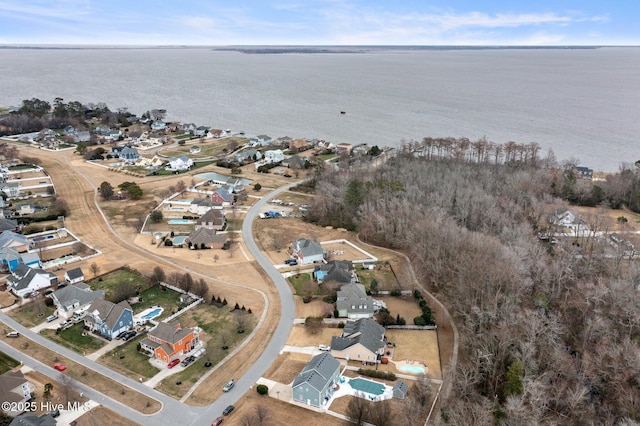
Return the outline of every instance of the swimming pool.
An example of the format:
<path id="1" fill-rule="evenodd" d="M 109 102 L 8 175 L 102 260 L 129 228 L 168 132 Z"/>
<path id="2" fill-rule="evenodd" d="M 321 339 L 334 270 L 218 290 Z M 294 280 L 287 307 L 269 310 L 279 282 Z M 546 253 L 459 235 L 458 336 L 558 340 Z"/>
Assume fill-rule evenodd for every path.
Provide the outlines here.
<path id="1" fill-rule="evenodd" d="M 349 380 L 349 384 L 352 388 L 362 392 L 371 394 L 376 395 L 382 395 L 385 390 L 385 384 L 361 378 L 355 378 Z"/>
<path id="2" fill-rule="evenodd" d="M 423 367 L 414 365 L 403 365 L 397 368 L 401 371 L 413 374 L 425 374 L 425 370 Z"/>
<path id="3" fill-rule="evenodd" d="M 158 316 L 163 312 L 163 308 L 161 307 L 156 307 L 154 308 L 149 308 L 139 314 L 139 317 L 144 320 L 149 320 L 154 318 Z"/>
<path id="4" fill-rule="evenodd" d="M 168 224 L 176 225 L 179 224 L 192 224 L 196 222 L 192 220 L 180 219 L 172 219 L 168 221 Z"/>

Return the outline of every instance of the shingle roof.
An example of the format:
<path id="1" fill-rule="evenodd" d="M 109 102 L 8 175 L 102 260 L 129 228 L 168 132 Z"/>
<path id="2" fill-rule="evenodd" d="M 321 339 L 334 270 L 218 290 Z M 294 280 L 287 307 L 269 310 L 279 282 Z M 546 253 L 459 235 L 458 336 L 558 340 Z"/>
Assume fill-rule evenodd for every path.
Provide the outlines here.
<path id="1" fill-rule="evenodd" d="M 194 231 L 189 235 L 188 240 L 194 245 L 198 246 L 202 244 L 226 242 L 227 238 L 225 234 L 217 234 L 217 231 L 213 229 L 201 227 Z"/>
<path id="2" fill-rule="evenodd" d="M 103 290 L 92 291 L 88 285 L 83 283 L 74 284 L 55 291 L 53 295 L 60 305 L 66 310 L 77 303 L 79 307 L 92 302 L 98 299 L 104 299 L 105 293 Z"/>
<path id="3" fill-rule="evenodd" d="M 66 274 L 70 280 L 76 280 L 74 279 L 84 278 L 84 275 L 81 269 L 82 268 L 76 268 L 66 271 Z"/>
<path id="4" fill-rule="evenodd" d="M 384 328 L 372 319 L 368 318 L 364 318 L 353 321 L 347 321 L 344 328 L 341 336 L 332 336 L 331 350 L 343 350 L 358 343 L 362 345 L 372 352 L 375 353 L 384 346 L 383 338 L 384 334 Z"/>
<path id="5" fill-rule="evenodd" d="M 28 238 L 23 235 L 7 230 L 0 234 L 0 247 L 6 247 L 10 245 L 29 245 Z"/>
<path id="6" fill-rule="evenodd" d="M 51 281 L 53 277 L 56 277 L 56 275 L 48 272 L 41 269 L 31 268 L 22 263 L 18 265 L 18 266 L 7 279 L 13 289 L 18 290 L 24 289 L 28 287 L 31 282 L 36 275 L 43 275 L 47 276 Z"/>
<path id="7" fill-rule="evenodd" d="M 296 387 L 302 383 L 306 383 L 318 390 L 322 390 L 341 364 L 328 352 L 324 352 L 324 353 L 314 356 L 295 379 L 292 387 Z"/>
<path id="8" fill-rule="evenodd" d="M 95 315 L 97 310 L 97 316 L 109 329 L 113 330 L 118 320 L 124 311 L 127 310 L 133 311 L 127 301 L 122 301 L 117 304 L 111 302 L 103 299 L 97 299 L 92 302 L 88 309 L 89 312 Z"/>
<path id="9" fill-rule="evenodd" d="M 306 238 L 299 238 L 294 244 L 295 249 L 300 252 L 304 256 L 311 256 L 320 254 L 324 254 L 324 250 L 323 250 L 321 245 L 317 242 Z"/>
<path id="10" fill-rule="evenodd" d="M 168 323 L 160 322 L 154 329 L 148 332 L 149 336 L 152 336 L 169 343 L 174 344 L 176 343 L 194 331 L 189 328 L 184 329 L 180 327 L 180 324 L 176 322 L 170 324 Z"/>
<path id="11" fill-rule="evenodd" d="M 222 211 L 216 209 L 212 209 L 208 211 L 198 219 L 198 223 L 203 224 L 212 223 L 213 225 L 217 225 L 221 226 L 224 222 L 225 217 Z"/>
<path id="12" fill-rule="evenodd" d="M 0 400 L 8 402 L 16 402 L 24 400 L 24 395 L 18 393 L 13 391 L 15 389 L 22 386 L 28 380 L 24 378 L 22 373 L 18 371 L 10 371 L 0 375 Z"/>

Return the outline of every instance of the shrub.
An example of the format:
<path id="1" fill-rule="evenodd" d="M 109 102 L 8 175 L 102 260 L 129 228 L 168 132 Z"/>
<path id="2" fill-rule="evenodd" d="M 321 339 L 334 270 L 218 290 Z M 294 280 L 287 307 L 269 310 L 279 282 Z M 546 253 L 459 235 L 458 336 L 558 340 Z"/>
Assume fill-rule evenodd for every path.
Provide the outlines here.
<path id="1" fill-rule="evenodd" d="M 397 289 L 395 289 L 390 292 L 391 297 L 392 296 L 393 296 L 397 297 L 402 295 L 401 290 Z"/>
<path id="2" fill-rule="evenodd" d="M 423 298 L 423 297 L 419 290 L 415 289 L 413 292 L 413 297 L 418 300 L 424 299 Z"/>
<path id="3" fill-rule="evenodd" d="M 426 325 L 426 321 L 425 320 L 422 316 L 419 316 L 414 318 L 414 324 L 417 326 L 424 326 Z"/>
<path id="4" fill-rule="evenodd" d="M 394 381 L 398 378 L 396 376 L 393 372 L 378 370 L 364 369 L 360 368 L 358 371 L 358 374 L 369 377 L 381 379 L 385 380 Z"/>
<path id="5" fill-rule="evenodd" d="M 263 384 L 259 384 L 258 386 L 257 384 L 256 390 L 260 395 L 264 395 L 268 394 L 268 386 L 267 386 Z"/>

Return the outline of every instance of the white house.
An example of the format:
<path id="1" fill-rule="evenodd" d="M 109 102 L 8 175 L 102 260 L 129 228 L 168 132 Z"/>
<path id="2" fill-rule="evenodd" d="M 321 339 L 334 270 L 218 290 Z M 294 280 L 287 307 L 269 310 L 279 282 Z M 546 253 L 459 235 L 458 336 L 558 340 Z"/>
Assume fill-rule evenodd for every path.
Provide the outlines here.
<path id="1" fill-rule="evenodd" d="M 550 218 L 550 222 L 554 225 L 562 228 L 569 229 L 576 234 L 580 234 L 588 231 L 587 224 L 571 211 L 567 209 L 557 209 L 554 213 Z"/>
<path id="2" fill-rule="evenodd" d="M 170 158 L 169 163 L 167 169 L 175 171 L 182 171 L 189 170 L 193 165 L 193 160 L 184 154 L 183 156 Z"/>
<path id="3" fill-rule="evenodd" d="M 20 297 L 24 297 L 35 291 L 52 286 L 58 282 L 57 276 L 55 274 L 47 272 L 41 269 L 37 269 L 31 268 L 23 264 L 20 264 L 7 279 L 8 288 L 15 294 Z"/>
<path id="4" fill-rule="evenodd" d="M 279 149 L 275 149 L 277 150 L 269 150 L 265 151 L 264 156 L 264 162 L 268 164 L 269 163 L 274 163 L 282 161 L 285 159 L 283 151 Z"/>
<path id="5" fill-rule="evenodd" d="M 323 262 L 325 257 L 325 251 L 318 242 L 305 238 L 300 238 L 292 243 L 289 248 L 290 252 L 297 260 L 302 265 L 306 265 L 314 263 Z"/>
<path id="6" fill-rule="evenodd" d="M 166 123 L 161 120 L 157 120 L 153 122 L 150 129 L 158 131 L 163 130 L 166 128 Z"/>

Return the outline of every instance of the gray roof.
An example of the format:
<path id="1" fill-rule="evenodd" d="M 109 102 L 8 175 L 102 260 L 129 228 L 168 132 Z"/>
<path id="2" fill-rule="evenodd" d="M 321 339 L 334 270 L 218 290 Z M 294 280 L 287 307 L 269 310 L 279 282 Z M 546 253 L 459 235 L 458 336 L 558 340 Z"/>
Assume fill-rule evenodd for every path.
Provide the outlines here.
<path id="1" fill-rule="evenodd" d="M 336 308 L 339 310 L 346 310 L 350 313 L 368 313 L 373 314 L 374 310 L 373 302 L 373 298 L 367 295 L 363 285 L 355 283 L 351 283 L 349 284 L 343 285 L 337 293 Z"/>
<path id="2" fill-rule="evenodd" d="M 183 329 L 178 322 L 168 323 L 160 322 L 154 329 L 148 332 L 148 335 L 155 337 L 161 340 L 170 344 L 174 344 L 194 331 L 190 328 Z"/>
<path id="3" fill-rule="evenodd" d="M 0 218 L 0 232 L 7 231 L 12 231 L 16 229 L 17 229 L 18 225 L 17 220 L 8 219 L 4 218 Z"/>
<path id="4" fill-rule="evenodd" d="M 8 402 L 18 402 L 24 400 L 24 395 L 21 393 L 15 392 L 14 389 L 21 387 L 27 380 L 20 371 L 8 371 L 0 376 L 0 400 Z"/>
<path id="5" fill-rule="evenodd" d="M 315 389 L 319 391 L 323 389 L 334 374 L 339 369 L 340 364 L 328 351 L 313 357 L 294 381 L 292 387 L 295 387 L 303 383 L 307 383 Z"/>
<path id="6" fill-rule="evenodd" d="M 74 284 L 55 291 L 52 295 L 65 310 L 67 310 L 77 303 L 79 307 L 85 305 L 99 299 L 104 299 L 106 293 L 102 290 L 92 291 L 88 285 L 83 283 L 77 283 L 79 284 Z"/>
<path id="7" fill-rule="evenodd" d="M 385 344 L 383 338 L 385 329 L 371 318 L 365 318 L 352 321 L 347 321 L 344 328 L 341 336 L 332 336 L 331 349 L 340 351 L 359 343 L 361 344 L 373 353 L 377 353 Z"/>
<path id="8" fill-rule="evenodd" d="M 406 382 L 399 380 L 394 382 L 392 390 L 393 393 L 399 392 L 404 396 L 407 392 L 409 388 Z"/>
<path id="9" fill-rule="evenodd" d="M 7 230 L 0 234 L 0 247 L 6 247 L 14 243 L 17 243 L 17 245 L 29 245 L 28 238 L 23 235 Z"/>
<path id="10" fill-rule="evenodd" d="M 84 275 L 81 269 L 82 268 L 75 268 L 70 270 L 66 271 L 65 275 L 70 279 L 68 280 L 72 280 L 80 278 L 84 279 Z"/>
<path id="11" fill-rule="evenodd" d="M 15 417 L 8 426 L 54 426 L 58 424 L 56 420 L 51 414 L 48 413 L 38 416 L 31 414 L 25 414 Z"/>
<path id="12" fill-rule="evenodd" d="M 40 258 L 37 252 L 32 252 L 34 253 L 26 253 L 22 254 L 21 259 L 23 263 L 28 264 L 38 261 L 36 262 L 40 262 Z"/>
<path id="13" fill-rule="evenodd" d="M 294 244 L 294 249 L 300 252 L 304 257 L 316 255 L 320 254 L 324 254 L 324 251 L 322 247 L 318 242 L 305 238 L 299 238 Z"/>
<path id="14" fill-rule="evenodd" d="M 101 321 L 106 324 L 109 329 L 113 329 L 115 327 L 116 323 L 124 311 L 127 310 L 133 311 L 127 301 L 122 301 L 117 304 L 111 302 L 103 299 L 95 299 L 88 308 L 88 312 L 96 316 Z"/>
<path id="15" fill-rule="evenodd" d="M 334 281 L 340 283 L 351 283 L 354 278 L 352 272 L 354 268 L 352 262 L 347 260 L 332 260 L 316 268 L 326 274 L 321 280 L 324 282 Z"/>
<path id="16" fill-rule="evenodd" d="M 18 266 L 7 279 L 13 289 L 18 290 L 24 289 L 28 287 L 31 282 L 36 275 L 46 275 L 50 281 L 57 277 L 56 275 L 48 272 L 41 269 L 31 268 L 22 263 L 18 265 Z"/>
<path id="17" fill-rule="evenodd" d="M 189 234 L 188 239 L 193 245 L 198 245 L 203 244 L 226 242 L 227 238 L 226 234 L 217 234 L 217 231 L 213 229 L 201 227 Z"/>

